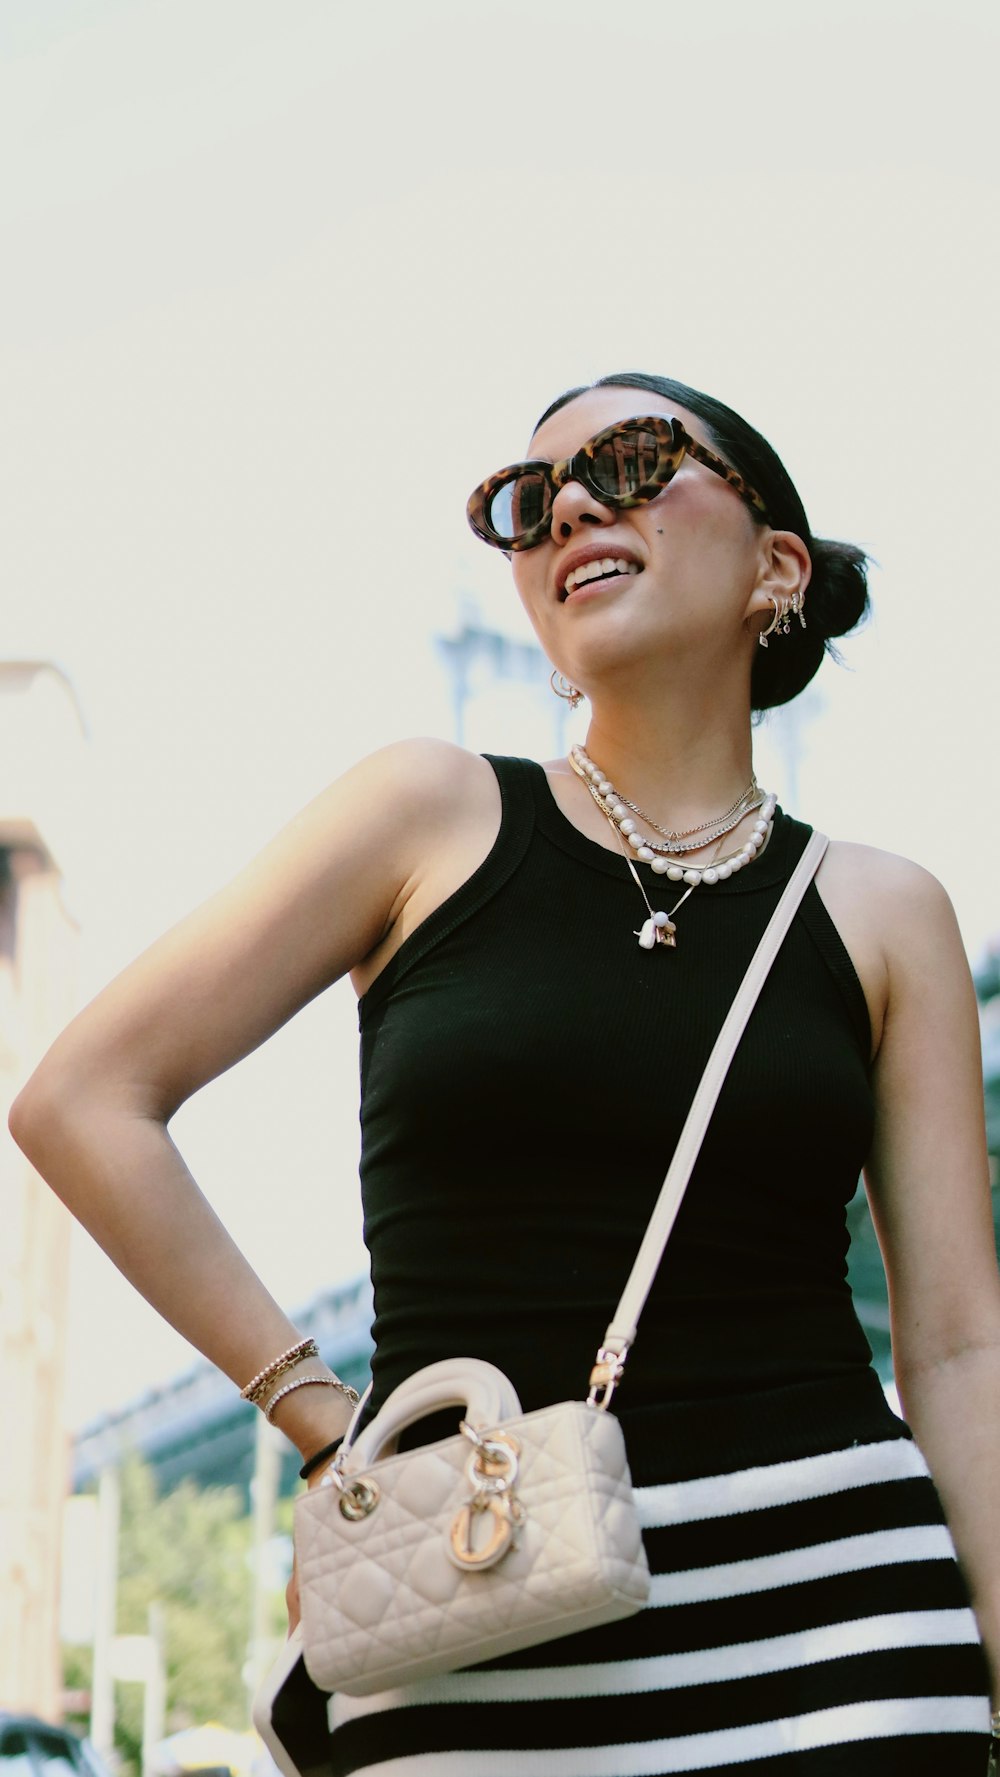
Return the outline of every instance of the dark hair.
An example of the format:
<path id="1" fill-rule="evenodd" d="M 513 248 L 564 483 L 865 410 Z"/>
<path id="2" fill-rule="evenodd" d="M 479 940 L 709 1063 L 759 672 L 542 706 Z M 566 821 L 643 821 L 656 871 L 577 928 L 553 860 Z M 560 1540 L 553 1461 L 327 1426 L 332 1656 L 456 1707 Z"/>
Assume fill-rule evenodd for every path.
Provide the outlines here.
<path id="1" fill-rule="evenodd" d="M 866 552 L 853 544 L 813 537 L 799 494 L 778 455 L 764 438 L 727 404 L 675 380 L 637 371 L 609 375 L 560 395 L 543 413 L 535 429 L 562 407 L 595 387 L 620 386 L 645 390 L 677 403 L 702 419 L 711 445 L 760 493 L 768 510 L 768 520 L 753 515 L 758 522 L 795 533 L 807 546 L 812 564 L 812 575 L 806 597 L 807 629 L 793 621 L 788 637 L 783 635 L 768 650 L 756 649 L 751 684 L 751 702 L 756 712 L 789 702 L 811 681 L 826 651 L 838 657 L 832 640 L 855 629 L 869 610 Z"/>

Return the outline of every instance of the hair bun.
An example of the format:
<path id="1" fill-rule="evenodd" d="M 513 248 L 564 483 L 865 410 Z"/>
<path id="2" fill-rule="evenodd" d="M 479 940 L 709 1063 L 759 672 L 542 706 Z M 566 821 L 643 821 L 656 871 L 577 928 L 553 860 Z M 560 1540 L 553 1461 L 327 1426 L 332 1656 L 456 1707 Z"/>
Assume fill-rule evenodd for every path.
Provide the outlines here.
<path id="1" fill-rule="evenodd" d="M 827 539 L 814 538 L 809 545 L 813 568 L 812 578 L 806 596 L 810 619 L 814 619 L 824 638 L 840 637 L 849 633 L 859 625 L 870 609 L 867 581 L 868 557 L 861 548 L 853 544 Z"/>

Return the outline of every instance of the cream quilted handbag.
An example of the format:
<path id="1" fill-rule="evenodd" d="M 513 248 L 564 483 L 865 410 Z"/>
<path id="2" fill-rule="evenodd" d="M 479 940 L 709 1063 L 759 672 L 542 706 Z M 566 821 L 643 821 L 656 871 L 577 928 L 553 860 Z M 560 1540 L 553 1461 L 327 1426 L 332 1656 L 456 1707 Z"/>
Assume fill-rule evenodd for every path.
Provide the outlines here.
<path id="1" fill-rule="evenodd" d="M 365 1402 L 359 1406 L 336 1459 L 318 1486 L 297 1499 L 295 1521 L 304 1657 L 309 1676 L 320 1689 L 363 1696 L 630 1615 L 646 1603 L 650 1584 L 620 1426 L 607 1412 L 726 1072 L 764 980 L 827 842 L 814 833 L 778 904 L 712 1051 L 620 1303 L 596 1357 L 588 1400 L 562 1402 L 524 1415 L 511 1382 L 498 1369 L 471 1357 L 428 1365 L 395 1389 L 367 1426 L 358 1433 Z M 397 1453 L 398 1435 L 444 1407 L 461 1410 L 461 1430 L 444 1440 Z"/>
<path id="2" fill-rule="evenodd" d="M 431 1364 L 398 1388 L 360 1437 L 329 1488 L 322 1484 L 297 1501 L 295 1531 L 307 1671 L 319 1688 L 361 1695 L 469 1663 L 497 1656 L 543 1639 L 630 1615 L 647 1601 L 650 1579 L 632 1496 L 622 1430 L 614 1417 L 572 1400 L 524 1414 L 503 1372 L 475 1359 Z M 383 1454 L 400 1431 L 432 1410 L 460 1406 L 468 1432 L 397 1455 Z"/>

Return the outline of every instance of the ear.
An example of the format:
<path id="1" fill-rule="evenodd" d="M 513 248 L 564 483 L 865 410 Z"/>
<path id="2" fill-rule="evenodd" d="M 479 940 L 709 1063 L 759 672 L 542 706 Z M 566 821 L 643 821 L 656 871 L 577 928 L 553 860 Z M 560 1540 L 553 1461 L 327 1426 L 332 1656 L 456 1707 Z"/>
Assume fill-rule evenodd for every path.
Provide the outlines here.
<path id="1" fill-rule="evenodd" d="M 797 593 L 805 593 L 811 577 L 812 565 L 807 546 L 798 535 L 789 531 L 774 531 L 769 528 L 761 532 L 757 579 L 747 604 L 744 620 L 755 637 L 770 623 L 774 615 L 772 600 L 776 600 L 779 607 L 790 602 Z"/>

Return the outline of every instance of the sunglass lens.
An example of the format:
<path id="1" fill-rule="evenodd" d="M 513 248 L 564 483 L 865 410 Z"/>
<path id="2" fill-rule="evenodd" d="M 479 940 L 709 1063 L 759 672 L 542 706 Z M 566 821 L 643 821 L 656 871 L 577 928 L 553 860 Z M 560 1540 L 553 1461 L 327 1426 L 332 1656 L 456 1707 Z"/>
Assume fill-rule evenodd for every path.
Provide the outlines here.
<path id="1" fill-rule="evenodd" d="M 595 485 L 613 499 L 626 499 L 652 484 L 660 454 L 660 443 L 655 433 L 640 427 L 629 427 L 614 433 L 598 446 L 591 459 L 591 472 Z"/>
<path id="2" fill-rule="evenodd" d="M 486 518 L 494 533 L 504 539 L 514 540 L 531 530 L 543 520 L 551 503 L 551 491 L 547 478 L 538 472 L 526 472 L 504 483 L 492 494 L 486 509 Z"/>

